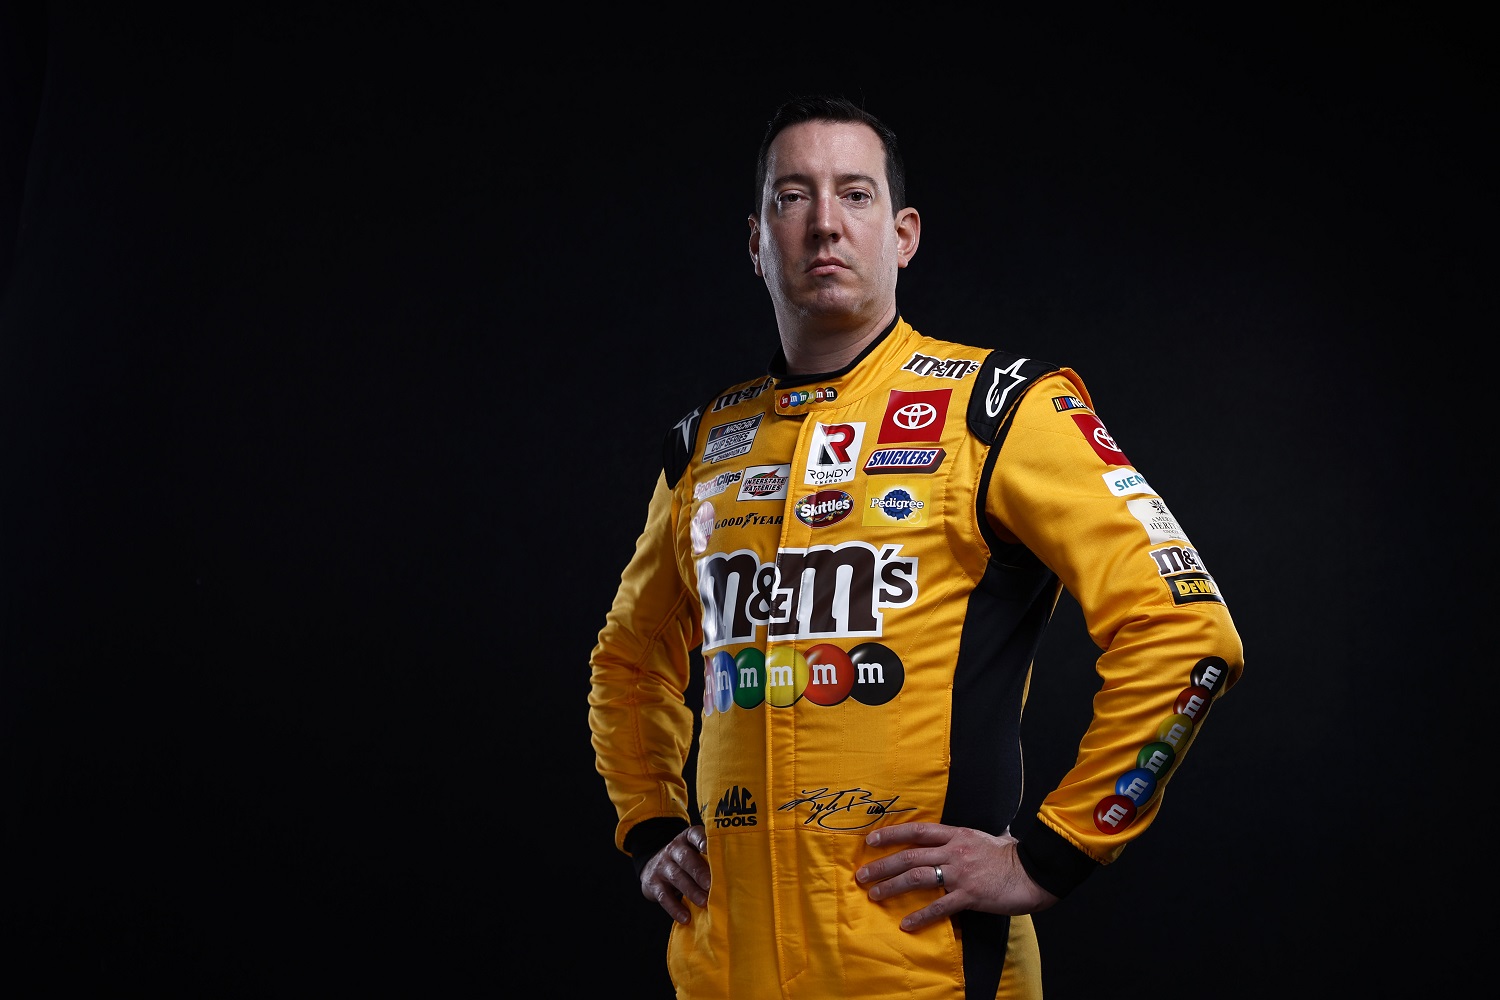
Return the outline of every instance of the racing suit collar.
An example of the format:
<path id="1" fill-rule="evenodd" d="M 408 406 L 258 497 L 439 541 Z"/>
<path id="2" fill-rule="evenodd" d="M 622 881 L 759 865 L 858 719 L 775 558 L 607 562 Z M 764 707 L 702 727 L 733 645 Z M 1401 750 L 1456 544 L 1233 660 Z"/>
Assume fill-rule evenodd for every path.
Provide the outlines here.
<path id="1" fill-rule="evenodd" d="M 777 413 L 785 415 L 801 415 L 813 410 L 851 402 L 883 385 L 883 375 L 894 365 L 899 365 L 908 355 L 904 349 L 916 332 L 902 318 L 899 311 L 892 323 L 843 368 L 829 373 L 788 374 L 784 352 L 779 347 L 768 365 L 768 372 L 775 382 L 774 406 Z"/>

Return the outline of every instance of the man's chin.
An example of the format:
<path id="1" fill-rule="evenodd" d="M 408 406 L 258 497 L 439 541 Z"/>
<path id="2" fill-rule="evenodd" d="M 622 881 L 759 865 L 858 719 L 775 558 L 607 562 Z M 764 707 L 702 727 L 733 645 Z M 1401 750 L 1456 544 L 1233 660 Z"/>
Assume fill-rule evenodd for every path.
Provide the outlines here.
<path id="1" fill-rule="evenodd" d="M 798 303 L 800 312 L 807 318 L 844 319 L 853 318 L 862 300 L 844 288 L 826 287 L 817 290 L 815 294 L 804 296 Z"/>

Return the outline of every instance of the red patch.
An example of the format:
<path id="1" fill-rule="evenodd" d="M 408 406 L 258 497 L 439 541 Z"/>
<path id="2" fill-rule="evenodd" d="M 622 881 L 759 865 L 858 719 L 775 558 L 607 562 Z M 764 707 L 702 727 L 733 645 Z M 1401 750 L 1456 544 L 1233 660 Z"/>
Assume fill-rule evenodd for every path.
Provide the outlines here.
<path id="1" fill-rule="evenodd" d="M 941 440 L 952 389 L 915 391 L 891 390 L 877 442 L 935 442 Z"/>
<path id="2" fill-rule="evenodd" d="M 1087 413 L 1075 413 L 1071 416 L 1098 456 L 1110 465 L 1128 465 L 1132 464 L 1099 419 L 1095 415 Z"/>

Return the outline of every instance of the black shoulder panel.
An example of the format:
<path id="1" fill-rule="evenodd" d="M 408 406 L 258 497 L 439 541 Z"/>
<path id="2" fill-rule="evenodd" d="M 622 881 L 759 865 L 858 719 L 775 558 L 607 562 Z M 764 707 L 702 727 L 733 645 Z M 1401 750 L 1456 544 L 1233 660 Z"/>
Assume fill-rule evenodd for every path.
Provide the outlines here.
<path id="1" fill-rule="evenodd" d="M 663 441 L 663 468 L 668 485 L 675 487 L 691 460 L 701 419 L 707 404 L 702 404 L 679 420 L 666 434 Z"/>
<path id="2" fill-rule="evenodd" d="M 976 384 L 969 402 L 967 421 L 970 430 L 983 441 L 992 445 L 998 444 L 1022 395 L 1036 380 L 1058 370 L 1060 366 L 1052 363 L 1028 358 L 996 349 L 986 357 L 975 376 Z"/>

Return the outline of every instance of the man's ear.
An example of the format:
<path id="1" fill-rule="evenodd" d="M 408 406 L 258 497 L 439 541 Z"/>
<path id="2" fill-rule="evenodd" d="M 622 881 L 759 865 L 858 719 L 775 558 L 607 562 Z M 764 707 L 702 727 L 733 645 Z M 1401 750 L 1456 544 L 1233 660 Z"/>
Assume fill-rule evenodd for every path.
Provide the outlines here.
<path id="1" fill-rule="evenodd" d="M 753 213 L 746 218 L 750 229 L 749 246 L 749 251 L 753 264 L 756 276 L 764 277 L 759 258 L 760 229 L 757 215 Z"/>
<path id="2" fill-rule="evenodd" d="M 920 240 L 920 216 L 916 209 L 908 207 L 898 212 L 895 221 L 896 232 L 898 241 L 898 268 L 905 268 L 917 251 Z"/>

